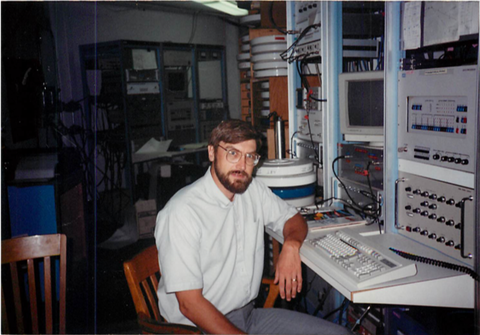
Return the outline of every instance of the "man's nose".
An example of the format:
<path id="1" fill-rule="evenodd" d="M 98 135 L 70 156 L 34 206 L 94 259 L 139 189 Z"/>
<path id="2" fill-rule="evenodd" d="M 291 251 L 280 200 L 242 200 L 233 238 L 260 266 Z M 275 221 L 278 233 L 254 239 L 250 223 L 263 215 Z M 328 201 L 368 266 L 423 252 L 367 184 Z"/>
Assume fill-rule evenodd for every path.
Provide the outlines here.
<path id="1" fill-rule="evenodd" d="M 237 167 L 242 169 L 243 170 L 247 169 L 246 168 L 247 163 L 246 162 L 246 155 L 244 154 L 243 153 L 240 159 L 237 163 Z"/>

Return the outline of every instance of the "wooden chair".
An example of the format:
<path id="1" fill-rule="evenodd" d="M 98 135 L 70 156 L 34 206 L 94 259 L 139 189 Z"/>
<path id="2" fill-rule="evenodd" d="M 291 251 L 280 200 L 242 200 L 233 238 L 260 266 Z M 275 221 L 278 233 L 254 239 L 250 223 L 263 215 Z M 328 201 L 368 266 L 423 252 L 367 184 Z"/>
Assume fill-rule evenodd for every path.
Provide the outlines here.
<path id="1" fill-rule="evenodd" d="M 135 307 L 139 325 L 143 333 L 175 334 L 200 334 L 202 333 L 198 328 L 186 325 L 169 323 L 160 315 L 156 291 L 161 274 L 159 269 L 157 249 L 155 245 L 152 245 L 135 256 L 130 260 L 124 262 L 124 268 L 125 274 Z M 277 285 L 274 285 L 272 279 L 264 279 L 262 283 L 268 286 L 268 295 L 263 306 L 265 308 L 273 307 L 279 292 Z"/>
<path id="2" fill-rule="evenodd" d="M 66 236 L 62 234 L 52 234 L 15 238 L 2 241 L 2 333 L 64 333 L 66 329 L 66 256 Z M 56 271 L 56 259 L 59 259 L 59 271 Z M 58 296 L 58 304 L 56 289 L 57 285 L 59 289 Z M 55 274 L 59 274 L 58 283 Z"/>

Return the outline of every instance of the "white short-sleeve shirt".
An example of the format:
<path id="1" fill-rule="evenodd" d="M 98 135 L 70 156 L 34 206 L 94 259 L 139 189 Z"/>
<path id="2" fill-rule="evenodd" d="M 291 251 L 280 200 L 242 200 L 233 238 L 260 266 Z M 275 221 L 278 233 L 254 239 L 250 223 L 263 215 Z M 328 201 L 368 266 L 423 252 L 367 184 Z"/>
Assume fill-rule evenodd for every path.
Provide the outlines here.
<path id="1" fill-rule="evenodd" d="M 224 314 L 244 306 L 257 297 L 263 271 L 264 249 L 264 226 L 268 226 L 278 233 L 283 235 L 283 227 L 286 221 L 297 213 L 296 209 L 278 197 L 266 186 L 255 178 L 243 194 L 236 194 L 232 202 L 216 186 L 209 168 L 205 176 L 176 193 L 158 214 L 155 231 L 156 244 L 159 252 L 159 262 L 162 275 L 157 292 L 161 314 L 170 322 L 193 325 L 180 311 L 175 292 L 196 289 L 202 289 L 203 296 Z"/>

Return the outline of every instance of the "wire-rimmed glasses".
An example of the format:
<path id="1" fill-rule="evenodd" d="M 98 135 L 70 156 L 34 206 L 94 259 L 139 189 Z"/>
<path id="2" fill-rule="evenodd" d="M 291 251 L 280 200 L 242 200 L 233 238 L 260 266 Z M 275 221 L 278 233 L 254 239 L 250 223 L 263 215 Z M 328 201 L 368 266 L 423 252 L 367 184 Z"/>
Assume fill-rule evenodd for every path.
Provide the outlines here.
<path id="1" fill-rule="evenodd" d="M 231 163 L 236 163 L 240 161 L 244 154 L 241 152 L 233 148 L 225 148 L 219 145 L 217 145 L 221 148 L 226 151 L 226 160 Z M 253 166 L 257 165 L 261 156 L 259 154 L 255 153 L 246 153 L 245 156 L 246 160 L 246 164 L 249 165 Z"/>

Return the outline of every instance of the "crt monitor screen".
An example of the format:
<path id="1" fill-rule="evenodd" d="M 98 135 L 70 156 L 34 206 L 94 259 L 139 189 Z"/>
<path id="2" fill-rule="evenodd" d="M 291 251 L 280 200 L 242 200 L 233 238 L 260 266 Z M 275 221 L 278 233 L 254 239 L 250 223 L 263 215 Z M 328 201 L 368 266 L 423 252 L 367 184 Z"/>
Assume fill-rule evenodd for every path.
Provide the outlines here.
<path id="1" fill-rule="evenodd" d="M 183 70 L 178 72 L 169 72 L 168 75 L 168 90 L 172 92 L 182 92 L 186 91 L 186 74 Z"/>
<path id="2" fill-rule="evenodd" d="M 348 122 L 350 126 L 369 127 L 383 127 L 383 106 L 384 102 L 383 95 L 383 80 L 368 80 L 366 81 L 350 81 L 348 84 L 348 95 L 347 99 L 348 109 Z"/>

